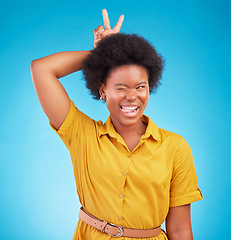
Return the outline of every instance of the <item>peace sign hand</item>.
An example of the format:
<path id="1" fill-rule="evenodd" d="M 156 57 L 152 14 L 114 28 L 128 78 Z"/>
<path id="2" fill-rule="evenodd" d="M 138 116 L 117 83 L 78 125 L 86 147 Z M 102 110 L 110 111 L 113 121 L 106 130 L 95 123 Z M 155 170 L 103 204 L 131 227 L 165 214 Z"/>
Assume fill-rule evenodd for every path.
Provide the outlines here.
<path id="1" fill-rule="evenodd" d="M 101 25 L 98 26 L 94 31 L 94 48 L 96 47 L 98 42 L 102 39 L 109 35 L 117 33 L 119 33 L 120 30 L 124 19 L 124 15 L 121 15 L 117 23 L 113 29 L 111 29 L 107 11 L 108 10 L 104 9 L 102 11 L 104 23 L 104 27 Z M 105 30 L 104 28 L 105 26 Z"/>

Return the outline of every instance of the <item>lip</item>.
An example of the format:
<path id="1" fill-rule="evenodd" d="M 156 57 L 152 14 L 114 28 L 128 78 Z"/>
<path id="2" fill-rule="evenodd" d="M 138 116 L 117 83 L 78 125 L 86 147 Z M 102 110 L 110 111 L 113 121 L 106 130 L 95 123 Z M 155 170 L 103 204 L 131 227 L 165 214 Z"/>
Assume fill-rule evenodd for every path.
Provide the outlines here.
<path id="1" fill-rule="evenodd" d="M 121 105 L 120 107 L 121 111 L 123 114 L 124 115 L 127 117 L 135 117 L 139 111 L 140 107 L 140 106 L 136 104 L 137 105 L 133 105 L 129 104 L 130 105 Z"/>

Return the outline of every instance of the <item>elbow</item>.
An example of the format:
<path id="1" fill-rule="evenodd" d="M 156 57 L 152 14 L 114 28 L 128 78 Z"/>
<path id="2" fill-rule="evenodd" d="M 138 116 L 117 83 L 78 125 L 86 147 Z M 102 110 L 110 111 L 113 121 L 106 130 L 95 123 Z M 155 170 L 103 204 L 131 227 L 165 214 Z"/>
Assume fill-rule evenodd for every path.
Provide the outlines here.
<path id="1" fill-rule="evenodd" d="M 32 78 L 33 80 L 35 76 L 41 75 L 41 73 L 44 73 L 46 69 L 45 70 L 45 66 L 43 62 L 39 59 L 36 59 L 32 61 L 30 65 L 30 69 Z"/>
<path id="2" fill-rule="evenodd" d="M 40 59 L 35 59 L 37 60 L 33 60 L 30 65 L 30 68 L 32 80 L 32 81 L 35 86 L 35 82 L 40 81 L 41 79 L 41 75 L 44 71 L 44 69 L 40 61 L 38 60 Z"/>
<path id="3" fill-rule="evenodd" d="M 30 66 L 31 74 L 32 76 L 36 75 L 34 76 L 40 75 L 38 76 L 45 75 L 51 74 L 55 76 L 55 74 L 51 64 L 47 61 L 46 60 L 45 58 L 39 58 L 41 59 L 36 59 L 32 61 Z"/>
<path id="4" fill-rule="evenodd" d="M 35 76 L 36 76 L 37 61 L 38 60 L 33 60 L 30 65 L 30 68 L 32 80 L 32 81 L 34 85 L 34 82 L 36 78 Z"/>
<path id="5" fill-rule="evenodd" d="M 37 64 L 37 60 L 33 60 L 30 65 L 31 76 L 32 75 L 33 77 L 33 73 L 35 72 L 35 70 Z"/>
<path id="6" fill-rule="evenodd" d="M 36 59 L 32 61 L 30 65 L 30 69 L 32 73 L 36 68 L 37 68 L 39 64 L 39 60 L 37 59 Z"/>

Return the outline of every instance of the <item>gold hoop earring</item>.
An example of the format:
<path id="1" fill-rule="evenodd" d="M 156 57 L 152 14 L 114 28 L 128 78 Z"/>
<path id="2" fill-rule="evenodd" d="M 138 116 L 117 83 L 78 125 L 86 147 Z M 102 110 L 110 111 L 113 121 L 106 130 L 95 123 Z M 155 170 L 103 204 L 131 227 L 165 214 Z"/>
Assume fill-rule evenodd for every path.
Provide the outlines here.
<path id="1" fill-rule="evenodd" d="M 106 102 L 106 98 L 103 99 L 102 95 L 101 97 L 100 95 L 100 99 L 102 102 Z"/>

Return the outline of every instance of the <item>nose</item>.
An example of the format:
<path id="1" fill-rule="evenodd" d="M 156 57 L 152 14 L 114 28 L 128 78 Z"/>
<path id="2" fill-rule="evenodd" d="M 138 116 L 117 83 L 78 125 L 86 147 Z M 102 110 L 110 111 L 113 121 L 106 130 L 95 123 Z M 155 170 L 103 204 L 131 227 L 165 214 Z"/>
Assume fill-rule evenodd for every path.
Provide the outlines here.
<path id="1" fill-rule="evenodd" d="M 126 99 L 129 101 L 135 101 L 137 97 L 137 94 L 135 90 L 134 89 L 130 89 L 127 93 L 126 95 Z"/>

